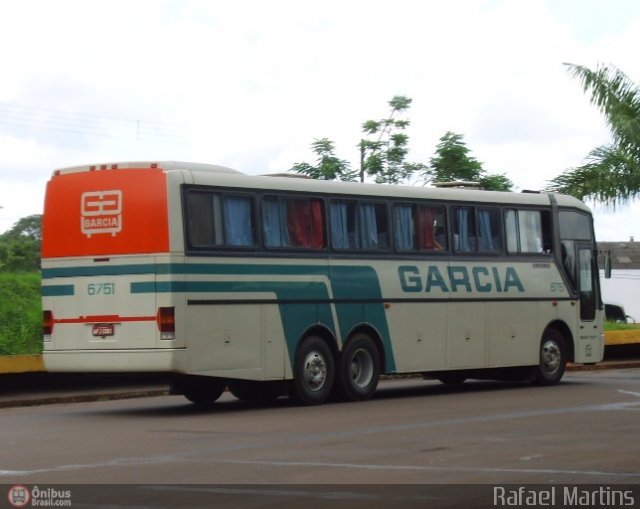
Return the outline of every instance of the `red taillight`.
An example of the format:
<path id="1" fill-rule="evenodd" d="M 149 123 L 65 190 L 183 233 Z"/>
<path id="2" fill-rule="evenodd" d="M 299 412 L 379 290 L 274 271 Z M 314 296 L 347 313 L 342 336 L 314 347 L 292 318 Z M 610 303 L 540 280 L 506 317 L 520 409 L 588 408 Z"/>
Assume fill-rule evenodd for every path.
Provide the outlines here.
<path id="1" fill-rule="evenodd" d="M 166 340 L 170 340 L 175 339 L 175 307 L 162 307 L 158 309 L 157 320 L 158 328 L 161 334 L 161 339 Z"/>
<path id="2" fill-rule="evenodd" d="M 48 310 L 43 310 L 43 335 L 51 335 L 53 330 L 54 320 L 52 311 Z"/>

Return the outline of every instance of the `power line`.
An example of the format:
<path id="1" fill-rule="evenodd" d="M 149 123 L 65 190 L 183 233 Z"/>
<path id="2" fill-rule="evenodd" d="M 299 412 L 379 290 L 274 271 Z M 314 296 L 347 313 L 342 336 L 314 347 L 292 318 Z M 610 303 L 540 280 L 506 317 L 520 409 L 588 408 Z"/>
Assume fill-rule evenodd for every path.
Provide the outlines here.
<path id="1" fill-rule="evenodd" d="M 21 106 L 0 102 L 0 124 L 16 127 L 36 130 L 41 129 L 88 136 L 97 136 L 144 141 L 183 144 L 190 144 L 183 136 L 184 130 L 169 129 L 162 122 L 137 119 L 130 119 L 112 116 L 102 116 L 84 113 L 70 112 L 46 108 L 39 108 L 28 106 Z"/>

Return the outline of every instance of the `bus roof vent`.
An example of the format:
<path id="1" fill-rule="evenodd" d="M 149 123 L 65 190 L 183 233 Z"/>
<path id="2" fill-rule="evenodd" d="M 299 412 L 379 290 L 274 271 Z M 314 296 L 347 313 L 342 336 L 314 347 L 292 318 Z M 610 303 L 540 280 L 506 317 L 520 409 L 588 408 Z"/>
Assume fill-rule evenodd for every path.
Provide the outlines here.
<path id="1" fill-rule="evenodd" d="M 289 173 L 286 172 L 282 173 L 278 173 L 264 174 L 260 176 L 275 177 L 298 178 L 305 179 L 312 179 L 312 177 L 295 173 Z"/>
<path id="2" fill-rule="evenodd" d="M 542 192 L 538 190 L 525 190 L 527 189 L 523 190 L 522 189 L 521 193 L 534 194 L 542 194 Z"/>
<path id="3" fill-rule="evenodd" d="M 463 181 L 450 181 L 448 182 L 436 182 L 432 183 L 433 186 L 439 188 L 451 188 L 479 190 L 482 190 L 481 184 L 479 182 Z"/>

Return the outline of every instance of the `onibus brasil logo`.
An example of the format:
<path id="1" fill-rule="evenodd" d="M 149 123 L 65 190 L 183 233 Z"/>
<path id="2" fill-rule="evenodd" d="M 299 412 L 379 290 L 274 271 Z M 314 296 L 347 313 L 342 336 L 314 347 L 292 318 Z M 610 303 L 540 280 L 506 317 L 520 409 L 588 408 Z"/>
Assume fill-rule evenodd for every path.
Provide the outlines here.
<path id="1" fill-rule="evenodd" d="M 31 506 L 46 507 L 71 507 L 71 490 L 66 490 L 55 488 L 40 488 L 34 485 L 31 489 L 23 485 L 15 485 L 9 488 L 7 495 L 8 501 L 12 507 L 21 508 L 26 507 L 31 501 Z"/>
<path id="2" fill-rule="evenodd" d="M 84 192 L 81 196 L 81 231 L 89 238 L 95 234 L 110 234 L 114 236 L 122 230 L 122 190 L 109 190 L 107 191 L 100 191 Z"/>

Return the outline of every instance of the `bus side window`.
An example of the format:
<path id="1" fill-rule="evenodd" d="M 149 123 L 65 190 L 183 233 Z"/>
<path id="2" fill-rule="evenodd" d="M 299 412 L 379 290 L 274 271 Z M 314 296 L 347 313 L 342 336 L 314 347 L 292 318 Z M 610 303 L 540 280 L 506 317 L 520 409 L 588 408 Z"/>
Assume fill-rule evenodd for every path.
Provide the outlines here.
<path id="1" fill-rule="evenodd" d="M 272 248 L 294 247 L 301 248 L 322 249 L 326 246 L 325 237 L 324 214 L 324 207 L 321 199 L 317 199 L 273 197 L 264 197 L 262 211 L 262 223 L 265 245 Z"/>
<path id="2" fill-rule="evenodd" d="M 477 209 L 478 233 L 478 250 L 482 252 L 496 252 L 502 250 L 502 241 L 500 217 L 499 209 L 481 209 Z"/>
<path id="3" fill-rule="evenodd" d="M 223 201 L 224 231 L 225 245 L 230 246 L 253 246 L 255 243 L 255 235 L 253 205 L 253 201 L 251 197 L 235 196 L 224 196 Z"/>
<path id="4" fill-rule="evenodd" d="M 358 202 L 349 200 L 332 200 L 330 207 L 331 239 L 333 248 L 341 250 L 350 250 L 354 249 L 367 250 L 382 250 L 389 248 L 389 238 L 387 220 L 386 205 L 381 203 Z"/>
<path id="5" fill-rule="evenodd" d="M 453 209 L 454 241 L 454 250 L 457 252 L 474 252 L 476 249 L 476 243 L 477 241 L 475 229 L 474 210 L 472 207 L 457 207 Z"/>
<path id="6" fill-rule="evenodd" d="M 439 206 L 429 206 L 406 204 L 395 204 L 394 209 L 394 235 L 396 250 L 401 251 L 440 251 L 447 249 L 444 207 Z"/>
<path id="7" fill-rule="evenodd" d="M 552 238 L 550 216 L 549 211 L 529 210 L 515 210 L 511 209 L 507 210 L 505 222 L 507 239 L 507 253 L 516 254 L 552 253 Z"/>
<path id="8" fill-rule="evenodd" d="M 188 239 L 189 243 L 192 247 L 201 248 L 212 247 L 222 245 L 222 225 L 220 219 L 220 205 L 219 196 L 209 193 L 203 192 L 191 191 L 187 195 L 188 233 Z"/>
<path id="9" fill-rule="evenodd" d="M 188 233 L 188 244 L 194 248 L 212 248 L 225 246 L 234 247 L 250 247 L 255 245 L 254 209 L 253 198 L 248 196 L 224 195 L 209 192 L 191 191 L 187 194 Z"/>

